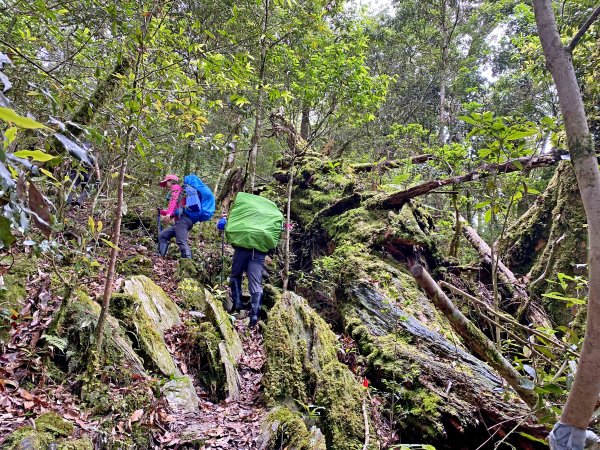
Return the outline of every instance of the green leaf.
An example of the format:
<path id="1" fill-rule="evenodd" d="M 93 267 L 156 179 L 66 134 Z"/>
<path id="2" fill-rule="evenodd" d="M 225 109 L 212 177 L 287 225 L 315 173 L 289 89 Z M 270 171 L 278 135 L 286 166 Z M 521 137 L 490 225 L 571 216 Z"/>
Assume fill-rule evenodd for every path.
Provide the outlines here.
<path id="1" fill-rule="evenodd" d="M 50 155 L 40 150 L 22 150 L 14 153 L 14 156 L 20 158 L 30 158 L 35 161 L 46 162 L 51 160 L 55 158 L 55 156 Z"/>
<path id="2" fill-rule="evenodd" d="M 16 136 L 17 132 L 17 128 L 15 127 L 9 127 L 4 133 L 5 137 L 7 141 L 5 144 L 5 148 L 6 147 L 11 144 L 14 140 Z"/>
<path id="3" fill-rule="evenodd" d="M 470 124 L 475 125 L 476 125 L 477 122 L 471 117 L 469 116 L 459 116 L 458 119 Z"/>
<path id="4" fill-rule="evenodd" d="M 520 170 L 523 170 L 524 166 L 523 165 L 520 161 L 516 160 L 512 163 Z"/>
<path id="5" fill-rule="evenodd" d="M 120 251 L 120 250 L 121 249 L 116 246 L 110 241 L 106 239 L 102 238 L 100 240 L 104 242 L 107 245 L 113 249 Z"/>
<path id="6" fill-rule="evenodd" d="M 0 216 L 0 239 L 4 244 L 4 245 L 8 246 L 12 245 L 15 241 L 15 237 L 11 234 L 11 222 L 6 217 Z"/>
<path id="7" fill-rule="evenodd" d="M 522 432 L 518 432 L 518 434 L 532 441 L 541 443 L 547 446 L 547 441 L 544 440 L 533 436 L 529 434 Z"/>
<path id="8" fill-rule="evenodd" d="M 49 128 L 42 124 L 30 118 L 26 117 L 20 115 L 10 108 L 0 107 L 0 120 L 1 120 L 7 123 L 11 123 L 15 124 L 18 128 L 33 129 L 45 129 L 49 130 Z"/>
<path id="9" fill-rule="evenodd" d="M 490 204 L 490 200 L 485 200 L 483 201 L 478 203 L 473 207 L 476 209 L 480 209 L 489 205 Z"/>
<path id="10" fill-rule="evenodd" d="M 505 139 L 509 141 L 521 139 L 535 135 L 537 132 L 537 130 L 529 130 L 525 131 L 511 131 Z"/>
<path id="11" fill-rule="evenodd" d="M 492 217 L 492 210 L 491 208 L 487 210 L 484 216 L 484 220 L 487 224 L 488 223 L 491 221 Z"/>

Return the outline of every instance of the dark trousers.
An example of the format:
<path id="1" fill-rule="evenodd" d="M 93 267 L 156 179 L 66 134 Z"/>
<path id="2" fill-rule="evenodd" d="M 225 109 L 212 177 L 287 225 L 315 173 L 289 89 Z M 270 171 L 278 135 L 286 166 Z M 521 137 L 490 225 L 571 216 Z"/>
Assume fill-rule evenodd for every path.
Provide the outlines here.
<path id="1" fill-rule="evenodd" d="M 262 283 L 262 275 L 266 254 L 257 250 L 234 247 L 234 252 L 232 264 L 231 278 L 235 278 L 239 279 L 241 284 L 241 279 L 244 272 L 247 272 L 250 295 L 263 292 Z"/>
<path id="2" fill-rule="evenodd" d="M 67 201 L 70 204 L 75 204 L 82 205 L 88 197 L 88 184 L 90 177 L 90 173 L 86 170 L 71 170 L 69 177 L 72 181 L 71 191 L 69 193 Z M 75 199 L 77 187 L 81 189 L 81 193 Z"/>
<path id="3" fill-rule="evenodd" d="M 182 214 L 182 216 L 176 220 L 175 224 L 160 233 L 159 238 L 159 243 L 169 244 L 168 243 L 174 236 L 181 253 L 182 258 L 191 258 L 191 250 L 188 243 L 188 237 L 190 229 L 193 227 L 193 222 L 191 218 L 185 214 Z"/>

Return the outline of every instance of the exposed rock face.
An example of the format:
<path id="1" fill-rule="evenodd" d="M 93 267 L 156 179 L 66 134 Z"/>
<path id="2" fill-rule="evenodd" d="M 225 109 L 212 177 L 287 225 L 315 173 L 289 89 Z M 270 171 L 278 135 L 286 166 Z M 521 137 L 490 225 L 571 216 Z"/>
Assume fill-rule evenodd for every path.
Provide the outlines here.
<path id="1" fill-rule="evenodd" d="M 197 331 L 198 336 L 203 342 L 198 342 L 199 350 L 204 353 L 205 358 L 209 364 L 208 376 L 203 378 L 204 383 L 209 386 L 214 383 L 216 391 L 225 393 L 226 397 L 237 401 L 240 391 L 240 380 L 238 370 L 238 363 L 243 353 L 242 343 L 239 336 L 233 327 L 230 316 L 225 310 L 221 301 L 212 296 L 203 286 L 190 279 L 184 279 L 179 286 L 179 293 L 185 303 L 194 307 L 203 317 Z"/>
<path id="2" fill-rule="evenodd" d="M 359 449 L 364 435 L 364 424 L 361 411 L 363 388 L 347 367 L 338 361 L 337 354 L 338 342 L 335 335 L 324 321 L 307 303 L 303 298 L 293 293 L 287 293 L 277 299 L 274 306 L 269 313 L 269 317 L 264 335 L 266 349 L 268 357 L 263 381 L 267 405 L 285 404 L 292 408 L 296 407 L 307 408 L 312 400 L 323 409 L 318 423 L 327 440 L 329 449 Z M 295 427 L 302 428 L 302 423 L 289 409 L 284 416 L 271 420 L 272 423 L 279 422 L 276 428 L 287 422 L 293 423 Z M 309 433 L 304 425 L 303 432 L 306 438 L 298 436 L 287 441 L 295 448 L 308 448 Z M 283 409 L 278 416 L 287 411 Z"/>

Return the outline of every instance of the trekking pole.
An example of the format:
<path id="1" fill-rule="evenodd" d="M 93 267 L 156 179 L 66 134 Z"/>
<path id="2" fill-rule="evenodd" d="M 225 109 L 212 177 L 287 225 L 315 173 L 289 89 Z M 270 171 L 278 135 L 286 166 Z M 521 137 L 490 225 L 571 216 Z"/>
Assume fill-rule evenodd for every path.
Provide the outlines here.
<path id="1" fill-rule="evenodd" d="M 160 254 L 160 234 L 162 233 L 162 229 L 160 213 L 160 209 L 158 207 L 157 209 L 157 227 L 158 231 L 157 248 L 157 249 Z"/>
<path id="2" fill-rule="evenodd" d="M 220 280 L 220 284 L 223 285 L 224 269 L 224 230 L 221 230 L 221 269 Z"/>

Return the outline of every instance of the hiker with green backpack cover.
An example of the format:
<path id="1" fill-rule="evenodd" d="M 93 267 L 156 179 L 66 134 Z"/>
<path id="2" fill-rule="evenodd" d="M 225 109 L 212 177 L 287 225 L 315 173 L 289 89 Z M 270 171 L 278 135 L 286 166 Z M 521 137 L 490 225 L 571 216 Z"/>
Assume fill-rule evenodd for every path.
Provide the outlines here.
<path id="1" fill-rule="evenodd" d="M 268 253 L 276 248 L 280 238 L 283 222 L 283 215 L 274 202 L 262 197 L 241 192 L 236 195 L 228 220 L 223 216 L 217 225 L 218 229 L 224 229 L 226 239 L 234 248 L 230 281 L 231 296 L 233 305 L 232 311 L 240 311 L 243 307 L 241 296 L 242 274 L 246 272 L 248 279 L 248 284 L 251 297 L 250 326 L 253 327 L 257 324 L 262 304 L 263 291 L 262 282 L 262 275 L 265 259 Z"/>

